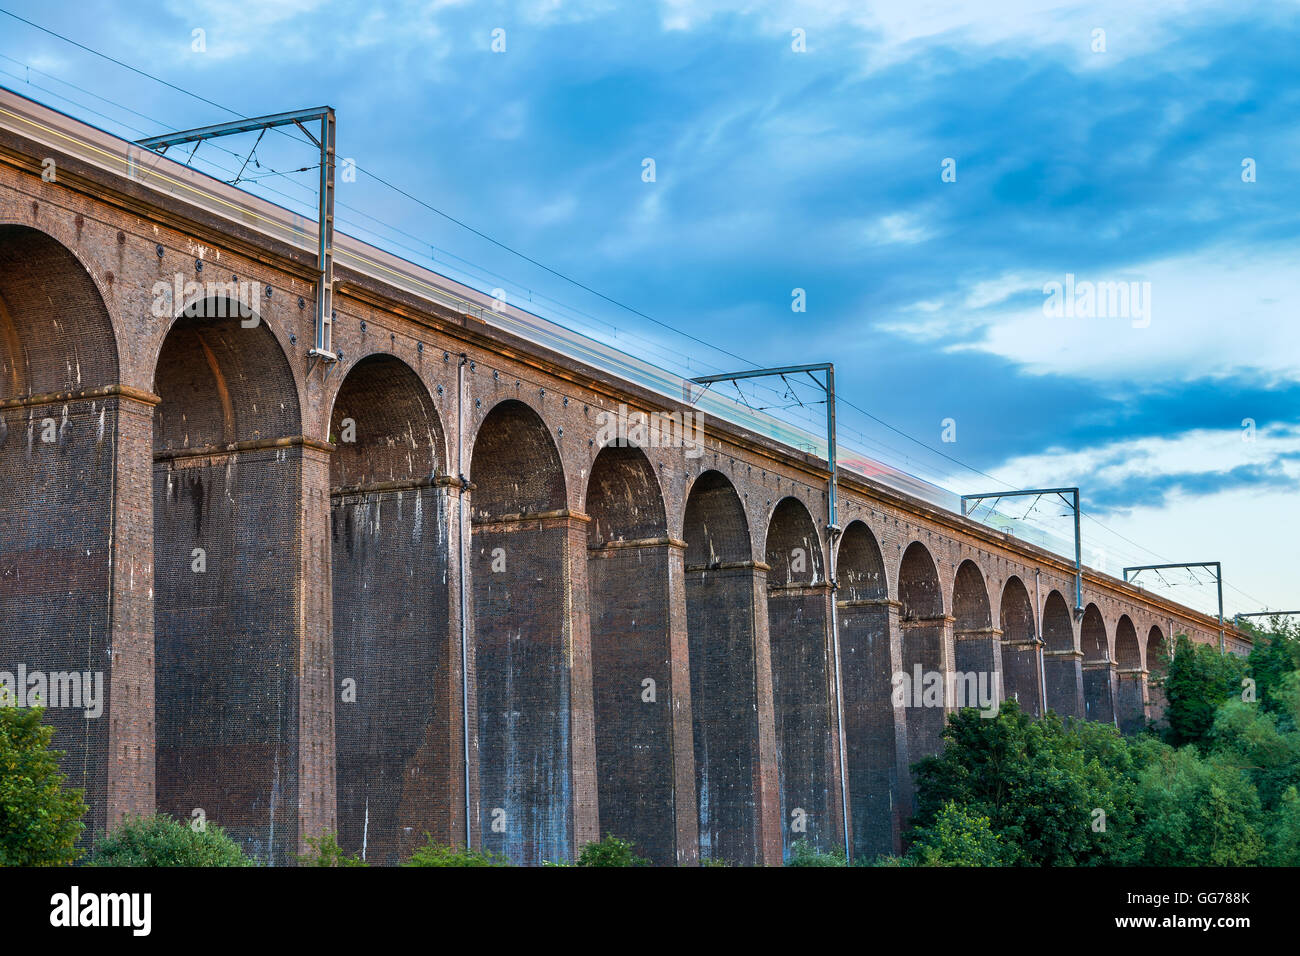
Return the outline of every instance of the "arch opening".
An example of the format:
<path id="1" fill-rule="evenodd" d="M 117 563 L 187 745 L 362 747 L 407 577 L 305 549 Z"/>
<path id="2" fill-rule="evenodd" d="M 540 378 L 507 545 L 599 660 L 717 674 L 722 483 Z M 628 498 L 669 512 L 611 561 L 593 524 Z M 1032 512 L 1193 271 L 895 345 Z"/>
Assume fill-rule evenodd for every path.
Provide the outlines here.
<path id="1" fill-rule="evenodd" d="M 601 832 L 634 842 L 639 853 L 659 865 L 672 865 L 678 858 L 673 734 L 674 708 L 680 690 L 674 686 L 670 582 L 670 564 L 681 560 L 679 548 L 668 539 L 665 509 L 657 478 L 643 451 L 629 444 L 602 447 L 592 466 L 586 493 L 588 522 L 588 599 L 590 611 L 598 802 Z"/>
<path id="2" fill-rule="evenodd" d="M 157 735 L 156 780 L 158 810 L 186 819 L 199 806 L 253 857 L 277 865 L 288 864 L 297 848 L 298 740 L 299 516 L 303 470 L 302 447 L 280 441 L 301 434 L 297 390 L 287 358 L 265 322 L 244 328 L 232 303 L 205 303 L 177 319 L 162 344 L 156 366 L 154 391 L 162 398 L 154 413 L 154 561 Z"/>
<path id="3" fill-rule="evenodd" d="M 1043 610 L 1044 670 L 1048 708 L 1061 715 L 1080 718 L 1084 716 L 1082 656 L 1075 648 L 1074 626 L 1069 606 L 1061 592 L 1052 589 L 1045 598 Z"/>
<path id="4" fill-rule="evenodd" d="M 942 749 L 941 735 L 946 723 L 946 711 L 950 703 L 946 690 L 954 658 L 950 620 L 944 616 L 943 598 L 936 565 L 928 549 L 919 542 L 912 542 L 904 552 L 899 571 L 899 596 L 901 612 L 903 675 L 900 689 L 906 722 L 909 760 L 913 763 Z"/>
<path id="5" fill-rule="evenodd" d="M 1145 666 L 1148 673 L 1148 690 L 1147 719 L 1149 724 L 1155 724 L 1163 719 L 1167 702 L 1164 686 L 1164 680 L 1167 674 L 1169 659 L 1172 649 L 1162 629 L 1157 625 L 1153 625 L 1148 632 L 1145 648 Z"/>
<path id="6" fill-rule="evenodd" d="M 1004 678 L 1003 650 L 999 641 L 998 629 L 993 626 L 988 589 L 984 576 L 974 561 L 966 559 L 958 566 L 954 579 L 952 603 L 954 622 L 954 650 L 955 672 L 953 681 L 954 707 L 975 707 L 985 711 L 993 711 L 1002 699 Z"/>
<path id="7" fill-rule="evenodd" d="M 526 865 L 568 858 L 571 852 L 572 748 L 570 718 L 571 676 L 563 648 L 569 625 L 565 597 L 569 579 L 570 521 L 564 511 L 568 502 L 563 467 L 548 426 L 530 406 L 514 399 L 495 405 L 478 428 L 471 459 L 475 674 L 478 713 L 480 817 L 476 828 L 486 848 Z"/>
<path id="8" fill-rule="evenodd" d="M 1019 577 L 1012 575 L 1004 586 L 1000 610 L 1005 694 L 1007 698 L 1017 700 L 1022 711 L 1036 717 L 1041 714 L 1042 685 L 1040 675 L 1040 648 L 1034 608 L 1027 587 Z"/>
<path id="9" fill-rule="evenodd" d="M 453 840 L 452 778 L 463 759 L 450 744 L 459 729 L 460 701 L 450 690 L 460 660 L 449 634 L 448 577 L 451 504 L 445 483 L 439 482 L 446 446 L 428 389 L 406 362 L 382 353 L 359 361 L 341 382 L 331 414 L 330 505 L 335 683 L 355 688 L 335 705 L 337 832 L 340 846 L 374 864 L 393 865 L 408 857 L 427 832 Z"/>
<path id="10" fill-rule="evenodd" d="M 123 448 L 122 428 L 140 428 L 147 448 L 147 428 L 136 415 L 121 416 L 119 395 L 79 397 L 69 394 L 119 383 L 117 346 L 111 316 L 92 276 L 69 249 L 43 231 L 20 225 L 0 224 L 0 400 L 13 403 L 0 408 L 0 651 L 0 669 L 14 674 L 20 662 L 31 672 L 90 674 L 89 693 L 99 679 L 101 714 L 112 679 L 112 617 L 127 611 L 110 600 L 114 555 L 128 545 L 114 537 L 114 490 L 126 484 L 115 467 Z M 94 707 L 50 707 L 42 720 L 53 728 L 68 786 L 85 788 L 88 813 L 79 846 L 88 847 L 106 827 L 109 792 L 109 717 L 86 719 Z M 131 720 L 130 704 L 119 701 L 115 713 Z"/>
<path id="11" fill-rule="evenodd" d="M 1116 717 L 1114 703 L 1114 669 L 1109 650 L 1109 640 L 1103 617 L 1096 604 L 1088 604 L 1080 628 L 1080 643 L 1083 656 L 1082 666 L 1085 715 L 1088 719 L 1114 723 Z"/>
<path id="12" fill-rule="evenodd" d="M 832 596 L 824 570 L 821 544 L 815 523 L 803 502 L 788 496 L 778 502 L 768 526 L 764 561 L 769 565 L 767 605 L 772 668 L 774 714 L 778 748 L 779 786 L 784 852 L 788 859 L 796 839 L 803 839 L 822 851 L 842 844 L 830 786 L 835 774 L 830 688 L 829 613 Z M 796 817 L 800 827 L 790 823 Z"/>
<path id="13" fill-rule="evenodd" d="M 882 553 L 875 537 L 864 521 L 852 521 L 841 536 L 836 567 L 840 585 L 838 594 L 846 758 L 854 859 L 897 852 L 905 813 L 900 791 L 897 758 L 895 711 L 891 701 L 892 677 L 901 667 L 900 651 L 891 638 L 888 586 Z"/>
<path id="14" fill-rule="evenodd" d="M 718 471 L 706 471 L 695 480 L 687 499 L 684 522 L 686 599 L 700 857 L 715 858 L 742 865 L 760 863 L 759 808 L 755 776 L 759 761 L 756 679 L 756 576 L 743 504 L 731 483 Z"/>
<path id="15" fill-rule="evenodd" d="M 1116 627 L 1115 646 L 1116 669 L 1115 678 L 1117 718 L 1121 733 L 1130 734 L 1139 732 L 1145 725 L 1146 699 L 1145 688 L 1146 682 L 1141 663 L 1141 652 L 1135 626 L 1129 615 L 1121 615 Z"/>

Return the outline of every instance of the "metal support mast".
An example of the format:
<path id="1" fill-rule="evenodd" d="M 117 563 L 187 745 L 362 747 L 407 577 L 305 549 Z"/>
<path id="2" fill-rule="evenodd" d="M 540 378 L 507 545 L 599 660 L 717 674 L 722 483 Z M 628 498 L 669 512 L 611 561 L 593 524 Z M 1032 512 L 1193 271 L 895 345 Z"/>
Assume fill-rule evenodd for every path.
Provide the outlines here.
<path id="1" fill-rule="evenodd" d="M 1080 514 L 1079 487 L 1074 487 L 1036 489 L 967 495 L 961 496 L 961 515 L 968 516 L 972 513 L 967 502 L 977 502 L 983 499 L 1024 496 L 1059 495 L 1072 510 L 1074 523 L 1075 565 L 1075 602 L 1074 615 L 1076 620 L 1081 620 L 1084 613 L 1082 597 Z"/>
<path id="2" fill-rule="evenodd" d="M 683 385 L 685 403 L 693 405 L 699 396 L 691 396 L 691 383 L 707 387 L 713 383 L 763 377 L 782 377 L 804 373 L 826 394 L 827 465 L 828 471 L 827 520 L 828 551 L 827 562 L 827 578 L 831 591 L 830 607 L 838 738 L 838 758 L 842 807 L 843 841 L 846 859 L 852 861 L 852 847 L 849 830 L 849 809 L 847 795 L 846 754 L 841 656 L 838 629 L 836 562 L 836 541 L 841 532 L 837 516 L 837 465 L 834 367 L 832 362 L 759 369 L 735 373 L 727 373 L 694 378 Z M 825 377 L 819 381 L 813 373 L 821 371 Z"/>
<path id="3" fill-rule="evenodd" d="M 1223 587 L 1221 567 L 1220 562 L 1195 562 L 1191 563 L 1173 563 L 1128 567 L 1123 569 L 1124 582 L 1130 582 L 1130 571 L 1136 577 L 1138 573 L 1146 570 L 1185 569 L 1202 568 L 1213 571 L 1217 587 L 1218 611 L 1218 618 L 1221 653 L 1226 651 L 1226 638 L 1224 626 L 1223 601 Z"/>
<path id="4" fill-rule="evenodd" d="M 146 138 L 136 141 L 137 145 L 163 153 L 171 146 L 187 143 L 194 143 L 229 135 L 290 125 L 296 125 L 320 150 L 319 222 L 317 251 L 318 267 L 316 301 L 315 345 L 309 355 L 330 362 L 337 361 L 337 356 L 332 349 L 332 284 L 335 176 L 335 112 L 330 106 L 249 118 Z M 320 125 L 318 138 L 303 124 L 318 121 Z"/>

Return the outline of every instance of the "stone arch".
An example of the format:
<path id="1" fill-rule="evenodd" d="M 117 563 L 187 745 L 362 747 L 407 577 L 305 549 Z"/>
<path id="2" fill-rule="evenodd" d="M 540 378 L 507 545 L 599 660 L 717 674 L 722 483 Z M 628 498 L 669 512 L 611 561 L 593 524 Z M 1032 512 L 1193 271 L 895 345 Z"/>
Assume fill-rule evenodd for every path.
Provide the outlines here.
<path id="1" fill-rule="evenodd" d="M 806 505 L 797 498 L 788 495 L 777 502 L 769 518 L 765 548 L 765 561 L 771 569 L 768 573 L 769 589 L 783 585 L 808 586 L 825 582 L 823 552 L 816 525 Z"/>
<path id="2" fill-rule="evenodd" d="M 447 474 L 447 446 L 444 430 L 428 388 L 408 363 L 390 353 L 374 352 L 354 364 L 347 372 L 334 395 L 330 412 L 328 441 L 336 447 L 331 457 L 330 487 L 345 487 L 432 478 Z"/>
<path id="3" fill-rule="evenodd" d="M 118 347 L 110 315 L 96 280 L 71 250 L 49 234 L 25 225 L 0 223 L 0 400 L 29 396 L 84 391 L 119 382 Z"/>
<path id="4" fill-rule="evenodd" d="M 123 426 L 140 430 L 147 449 L 147 414 L 121 414 L 121 396 L 93 392 L 119 383 L 118 349 L 110 313 L 96 281 L 73 252 L 42 230 L 15 224 L 0 224 L 0 668 L 11 671 L 20 661 L 32 672 L 101 674 L 106 705 L 115 661 L 129 661 L 138 626 L 112 643 L 113 620 L 126 612 L 110 600 L 115 564 L 126 547 L 135 551 L 136 542 L 115 539 L 115 494 L 128 478 L 118 472 Z M 124 724 L 132 721 L 131 703 L 114 700 L 117 709 L 89 721 L 81 708 L 49 707 L 42 720 L 53 728 L 68 786 L 85 788 L 88 813 L 80 845 L 87 848 L 107 826 L 111 766 L 120 774 L 133 770 L 126 753 L 110 763 L 109 727 L 119 714 Z M 129 667 L 118 686 L 139 694 Z"/>
<path id="5" fill-rule="evenodd" d="M 828 646 L 831 591 L 826 578 L 817 527 L 802 500 L 787 496 L 778 501 L 768 524 L 766 540 L 768 630 L 771 653 L 775 727 L 778 747 L 779 794 L 785 855 L 790 855 L 795 840 L 802 839 L 825 851 L 843 843 L 837 832 L 831 786 L 835 778 L 830 691 L 832 668 Z M 791 825 L 796 816 L 799 827 Z"/>
<path id="6" fill-rule="evenodd" d="M 763 578 L 751 559 L 753 552 L 742 500 L 732 484 L 722 473 L 711 469 L 698 476 L 689 490 L 684 519 L 686 598 L 700 856 L 740 864 L 753 864 L 761 861 L 759 788 L 756 778 L 760 760 L 756 644 L 758 637 L 756 592 Z"/>
<path id="7" fill-rule="evenodd" d="M 157 778 L 157 808 L 186 820 L 198 806 L 256 858 L 275 864 L 290 863 L 297 848 L 299 614 L 299 516 L 304 460 L 297 390 L 287 358 L 265 323 L 243 326 L 235 302 L 204 299 L 191 305 L 171 326 L 158 353 L 153 390 L 162 399 L 155 409 L 153 433 Z"/>
<path id="8" fill-rule="evenodd" d="M 1082 668 L 1082 656 L 1076 646 L 1074 626 L 1069 605 L 1060 591 L 1053 589 L 1048 593 L 1043 608 L 1044 670 L 1048 708 L 1063 716 L 1084 717 Z"/>
<path id="9" fill-rule="evenodd" d="M 477 831 L 488 849 L 506 854 L 519 864 L 567 858 L 571 850 L 572 744 L 570 716 L 572 680 L 564 646 L 571 627 L 564 600 L 569 581 L 572 520 L 565 510 L 568 501 L 563 466 L 549 428 L 533 408 L 513 398 L 497 404 L 484 419 L 474 439 L 471 461 L 471 490 L 475 661 L 478 714 L 480 815 Z"/>
<path id="10" fill-rule="evenodd" d="M 661 866 L 676 863 L 679 851 L 674 766 L 674 703 L 685 691 L 674 684 L 670 582 L 674 560 L 680 570 L 681 548 L 668 537 L 665 507 L 657 476 L 643 451 L 631 445 L 608 445 L 598 452 L 586 487 L 588 595 L 590 609 L 598 807 L 602 835 L 611 833 L 636 844 L 639 853 Z M 688 792 L 679 797 L 689 805 L 694 795 Z"/>
<path id="11" fill-rule="evenodd" d="M 953 668 L 953 656 L 951 619 L 946 616 L 937 566 L 928 549 L 916 540 L 905 549 L 900 565 L 898 580 L 902 636 L 902 662 L 906 693 L 903 698 L 906 718 L 909 759 L 914 762 L 941 749 L 948 704 L 945 685 Z"/>
<path id="12" fill-rule="evenodd" d="M 1168 659 L 1172 652 L 1172 648 L 1163 631 L 1158 625 L 1152 625 L 1148 632 L 1144 650 L 1144 663 L 1148 676 L 1148 693 L 1147 718 L 1149 723 L 1154 724 L 1163 718 L 1167 701 L 1164 686 L 1164 680 L 1168 670 Z"/>
<path id="13" fill-rule="evenodd" d="M 450 638 L 447 580 L 452 503 L 442 476 L 446 442 L 428 389 L 408 364 L 389 354 L 374 353 L 352 366 L 338 387 L 330 417 L 330 499 L 335 683 L 351 682 L 356 690 L 335 705 L 337 832 L 340 845 L 372 863 L 393 865 L 406 858 L 426 833 L 448 835 L 453 833 L 452 768 L 464 760 L 450 745 L 459 726 L 460 700 L 446 692 L 460 666 Z"/>
<path id="14" fill-rule="evenodd" d="M 476 433 L 471 451 L 471 479 L 475 486 L 471 498 L 475 518 L 500 518 L 515 515 L 531 515 L 564 509 L 567 503 L 565 474 L 558 450 L 549 428 L 539 414 L 529 405 L 515 398 L 498 403 L 484 419 Z"/>
<path id="15" fill-rule="evenodd" d="M 686 561 L 688 566 L 711 566 L 750 560 L 753 553 L 744 505 L 734 486 L 720 471 L 708 470 L 700 474 L 690 485 L 683 524 L 683 534 L 688 546 Z"/>
<path id="16" fill-rule="evenodd" d="M 1086 606 L 1080 629 L 1080 645 L 1083 655 L 1082 661 L 1085 715 L 1088 719 L 1109 722 L 1115 722 L 1114 695 L 1114 666 L 1110 656 L 1110 644 L 1103 616 L 1097 605 L 1091 603 Z"/>
<path id="17" fill-rule="evenodd" d="M 1004 689 L 1006 698 L 1017 700 L 1022 711 L 1035 717 L 1041 714 L 1041 693 L 1039 642 L 1035 612 L 1027 587 L 1019 576 L 1012 575 L 1005 582 L 1001 601 L 1000 616 L 1002 639 Z"/>
<path id="18" fill-rule="evenodd" d="M 955 573 L 952 596 L 955 671 L 953 707 L 988 707 L 1000 700 L 1003 677 L 1002 649 L 992 619 L 988 589 L 983 573 L 974 561 L 967 559 L 961 562 Z"/>
<path id="19" fill-rule="evenodd" d="M 1127 734 L 1139 732 L 1145 724 L 1145 682 L 1141 661 L 1141 650 L 1138 640 L 1135 626 L 1129 615 L 1125 614 L 1118 619 L 1115 636 L 1115 657 L 1116 669 L 1115 678 L 1117 719 L 1121 731 Z"/>
<path id="20" fill-rule="evenodd" d="M 902 667 L 891 621 L 893 611 L 882 553 L 875 536 L 864 521 L 850 521 L 839 541 L 836 569 L 839 583 L 838 604 L 841 647 L 845 744 L 854 859 L 896 852 L 904 815 L 900 794 L 894 708 L 891 701 L 892 677 Z"/>

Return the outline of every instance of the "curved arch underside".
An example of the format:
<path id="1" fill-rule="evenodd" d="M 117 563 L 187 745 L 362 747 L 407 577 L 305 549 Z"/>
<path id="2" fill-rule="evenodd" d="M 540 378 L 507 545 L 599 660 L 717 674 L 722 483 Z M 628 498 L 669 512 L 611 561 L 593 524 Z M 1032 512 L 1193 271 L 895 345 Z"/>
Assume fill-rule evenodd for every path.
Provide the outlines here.
<path id="1" fill-rule="evenodd" d="M 564 647 L 573 638 L 567 606 L 579 560 L 575 553 L 587 528 L 555 514 L 566 507 L 567 497 L 563 467 L 548 428 L 533 408 L 513 399 L 497 405 L 482 422 L 475 437 L 471 465 L 473 527 L 471 542 L 479 754 L 479 817 L 476 828 L 487 849 L 508 855 L 519 864 L 564 859 L 571 842 L 572 756 L 571 675 Z"/>
<path id="2" fill-rule="evenodd" d="M 110 576 L 116 550 L 114 500 L 123 439 L 119 396 L 80 398 L 70 394 L 119 383 L 118 355 L 112 320 L 94 279 L 68 249 L 44 231 L 5 223 L 0 226 L 0 400 L 20 400 L 24 403 L 0 408 L 0 669 L 12 673 L 20 662 L 31 672 L 100 674 L 104 719 L 87 719 L 83 708 L 51 707 L 42 720 L 53 728 L 68 786 L 85 788 L 89 811 L 79 845 L 86 848 L 107 825 L 109 746 L 108 689 L 112 678 Z M 124 427 L 143 432 L 143 447 L 147 449 L 147 427 L 138 415 L 129 415 Z"/>
<path id="3" fill-rule="evenodd" d="M 601 829 L 635 842 L 640 853 L 660 865 L 674 864 L 681 853 L 693 854 L 694 832 L 680 833 L 675 816 L 677 778 L 690 779 L 690 739 L 687 719 L 674 729 L 673 692 L 686 680 L 684 641 L 674 647 L 670 581 L 681 578 L 681 548 L 668 540 L 665 510 L 657 479 L 643 452 L 632 446 L 603 447 L 593 463 L 586 493 L 587 529 L 587 592 L 590 612 L 598 806 Z"/>
<path id="4" fill-rule="evenodd" d="M 815 524 L 804 503 L 789 496 L 779 502 L 770 521 L 766 541 L 768 630 L 772 672 L 774 717 L 779 756 L 779 796 L 785 856 L 789 857 L 795 841 L 802 838 L 817 849 L 828 850 L 843 842 L 831 792 L 835 764 L 831 720 L 829 636 L 831 591 L 825 577 L 821 544 Z"/>
<path id="5" fill-rule="evenodd" d="M 204 307 L 176 320 L 160 348 L 154 387 L 161 400 L 154 413 L 154 610 L 158 809 L 187 820 L 198 806 L 256 858 L 276 864 L 292 862 L 298 835 L 287 808 L 297 806 L 299 760 L 297 674 L 300 553 L 298 528 L 304 472 L 303 446 L 283 443 L 301 433 L 296 386 L 286 357 L 265 323 L 243 327 L 236 311 Z M 256 443 L 232 452 L 233 442 Z"/>
<path id="6" fill-rule="evenodd" d="M 848 525 L 841 539 L 836 568 L 841 587 L 837 595 L 840 630 L 847 783 L 852 823 L 852 844 L 855 859 L 896 852 L 906 812 L 901 798 L 896 743 L 896 713 L 891 701 L 892 676 L 901 670 L 901 647 L 891 637 L 891 610 L 882 554 L 877 541 L 865 523 L 856 520 Z"/>
<path id="7" fill-rule="evenodd" d="M 377 864 L 395 864 L 407 858 L 426 833 L 447 835 L 453 832 L 453 730 L 459 730 L 460 702 L 449 690 L 459 663 L 456 645 L 450 640 L 448 591 L 436 583 L 448 580 L 453 511 L 446 486 L 436 482 L 445 452 L 441 426 L 426 387 L 408 365 L 390 355 L 370 355 L 351 369 L 342 383 L 332 410 L 330 436 L 337 449 L 330 455 L 332 588 L 335 681 L 349 681 L 358 691 L 335 706 L 337 831 L 340 846 Z"/>

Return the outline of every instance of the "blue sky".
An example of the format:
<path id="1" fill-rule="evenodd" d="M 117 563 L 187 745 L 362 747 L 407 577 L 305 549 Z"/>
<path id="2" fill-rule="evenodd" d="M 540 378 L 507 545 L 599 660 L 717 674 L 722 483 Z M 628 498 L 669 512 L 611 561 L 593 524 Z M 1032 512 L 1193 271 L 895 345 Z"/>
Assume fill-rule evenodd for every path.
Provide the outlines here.
<path id="1" fill-rule="evenodd" d="M 1228 611 L 1300 605 L 1296 573 L 1300 539 L 1300 132 L 1300 7 L 1295 4 L 982 2 L 332 3 L 151 2 L 54 4 L 4 0 L 0 6 L 247 115 L 329 103 L 339 111 L 339 153 L 460 220 L 623 303 L 760 365 L 833 360 L 844 397 L 932 448 L 1018 487 L 1081 484 L 1086 508 L 1085 560 L 1112 572 L 1139 561 L 1223 560 Z M 339 186 L 341 228 L 393 245 L 518 301 L 678 369 L 736 369 L 741 363 L 565 283 L 363 177 Z M 126 136 L 219 122 L 231 116 L 0 16 L 0 82 Z M 957 492 L 996 490 L 997 484 L 843 407 L 841 440 Z M 1045 283 L 1077 281 L 1150 283 L 1149 319 L 1044 315 Z M 312 156 L 280 141 L 260 146 L 253 175 L 310 164 Z M 310 200 L 311 173 L 256 183 Z M 1207 608 L 1214 591 L 1184 583 L 1168 594 Z M 793 289 L 805 289 L 807 312 L 791 313 Z M 197 158 L 238 167 L 239 159 L 211 151 Z M 956 182 L 941 181 L 944 159 L 956 160 Z M 942 442 L 943 420 L 952 418 L 957 441 Z M 655 160 L 655 181 L 642 180 L 644 159 Z M 504 52 L 492 50 L 495 29 L 504 30 Z"/>

